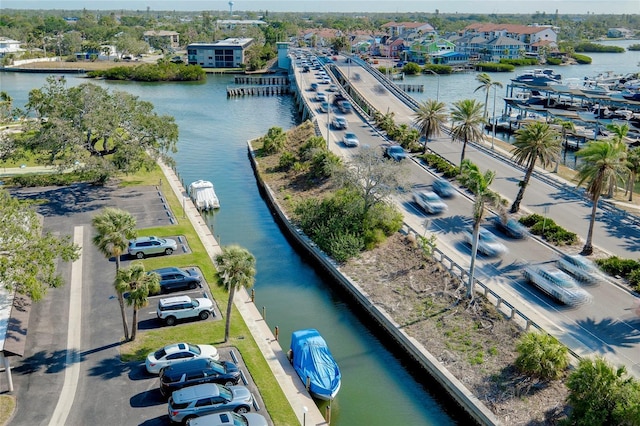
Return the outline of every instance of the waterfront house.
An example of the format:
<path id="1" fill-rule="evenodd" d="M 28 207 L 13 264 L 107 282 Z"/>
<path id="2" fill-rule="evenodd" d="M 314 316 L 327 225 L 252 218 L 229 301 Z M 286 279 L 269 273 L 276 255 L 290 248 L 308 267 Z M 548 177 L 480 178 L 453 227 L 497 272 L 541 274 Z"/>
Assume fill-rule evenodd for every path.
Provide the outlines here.
<path id="1" fill-rule="evenodd" d="M 465 27 L 459 38 L 449 40 L 455 42 L 459 51 L 467 53 L 471 56 L 477 55 L 484 60 L 494 61 L 503 58 L 517 58 L 528 52 L 535 52 L 542 43 L 554 46 L 557 42 L 557 35 L 552 26 L 507 24 L 475 23 Z"/>
<path id="2" fill-rule="evenodd" d="M 187 46 L 188 63 L 192 65 L 199 65 L 204 68 L 238 68 L 243 66 L 245 62 L 245 50 L 254 43 L 252 38 L 229 38 L 212 43 L 192 43 Z"/>
<path id="3" fill-rule="evenodd" d="M 0 37 L 0 57 L 4 57 L 8 54 L 20 52 L 23 50 L 20 46 L 21 42 L 16 40 L 11 39 L 4 37 Z"/>
<path id="4" fill-rule="evenodd" d="M 151 46 L 155 48 L 171 49 L 175 49 L 179 48 L 180 41 L 179 38 L 179 33 L 174 31 L 158 30 L 151 31 L 145 31 L 143 34 L 143 39 Z"/>

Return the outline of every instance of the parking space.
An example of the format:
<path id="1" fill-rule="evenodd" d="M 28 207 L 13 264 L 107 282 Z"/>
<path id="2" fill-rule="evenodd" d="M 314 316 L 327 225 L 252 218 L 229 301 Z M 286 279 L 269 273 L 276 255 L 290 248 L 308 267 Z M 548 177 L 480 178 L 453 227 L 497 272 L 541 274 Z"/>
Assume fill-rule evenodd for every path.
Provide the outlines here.
<path id="1" fill-rule="evenodd" d="M 208 286 L 205 282 L 200 289 L 190 290 L 152 296 L 148 298 L 149 302 L 148 306 L 142 309 L 138 312 L 139 318 L 138 326 L 140 330 L 145 330 L 154 329 L 166 326 L 163 321 L 157 318 L 157 310 L 159 299 L 181 296 L 187 296 L 192 299 L 205 298 L 213 301 L 213 314 L 203 321 L 213 321 L 221 320 L 220 310 L 208 290 Z M 182 324 L 190 323 L 196 321 L 202 321 L 199 317 L 190 319 L 178 320 L 175 326 Z"/>

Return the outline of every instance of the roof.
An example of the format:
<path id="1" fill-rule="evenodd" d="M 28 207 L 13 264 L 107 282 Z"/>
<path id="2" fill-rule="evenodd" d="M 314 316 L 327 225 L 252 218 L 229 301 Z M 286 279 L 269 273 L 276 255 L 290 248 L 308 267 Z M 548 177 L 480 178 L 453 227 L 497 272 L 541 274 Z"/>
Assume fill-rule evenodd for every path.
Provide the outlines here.
<path id="1" fill-rule="evenodd" d="M 179 35 L 179 33 L 174 31 L 160 30 L 149 30 L 151 31 L 146 31 L 142 34 L 145 36 L 161 36 L 159 37 L 166 36 L 170 36 Z"/>
<path id="2" fill-rule="evenodd" d="M 521 34 L 535 34 L 540 32 L 552 28 L 549 26 L 537 26 L 513 24 L 505 24 L 483 23 L 476 23 L 468 25 L 465 29 L 466 31 L 487 32 L 502 31 L 506 31 L 510 33 Z"/>

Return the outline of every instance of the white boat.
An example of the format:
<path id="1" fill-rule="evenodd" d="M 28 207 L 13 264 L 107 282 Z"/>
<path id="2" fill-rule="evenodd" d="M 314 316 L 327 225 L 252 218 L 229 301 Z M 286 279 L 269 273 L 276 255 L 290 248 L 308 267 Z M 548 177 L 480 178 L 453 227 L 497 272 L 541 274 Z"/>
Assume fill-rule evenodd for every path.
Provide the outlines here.
<path id="1" fill-rule="evenodd" d="M 214 190 L 214 186 L 210 181 L 199 180 L 189 184 L 189 196 L 199 210 L 208 210 L 220 208 L 219 200 Z"/>

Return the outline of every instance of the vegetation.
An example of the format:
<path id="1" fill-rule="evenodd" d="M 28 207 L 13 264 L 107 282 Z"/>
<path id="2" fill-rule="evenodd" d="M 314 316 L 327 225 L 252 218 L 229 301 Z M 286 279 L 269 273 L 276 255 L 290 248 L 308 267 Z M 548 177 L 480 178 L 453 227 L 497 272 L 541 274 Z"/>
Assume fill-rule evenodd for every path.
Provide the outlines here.
<path id="1" fill-rule="evenodd" d="M 388 138 L 397 142 L 405 149 L 411 152 L 415 152 L 421 149 L 419 142 L 420 136 L 420 132 L 416 129 L 410 127 L 406 124 L 397 125 L 393 119 L 394 115 L 393 111 L 384 115 L 375 110 L 374 115 L 374 120 L 377 127 L 386 132 Z"/>
<path id="2" fill-rule="evenodd" d="M 503 63 L 486 62 L 483 62 L 476 64 L 475 69 L 480 72 L 512 72 L 515 70 L 515 66 L 511 64 Z"/>
<path id="3" fill-rule="evenodd" d="M 512 151 L 513 159 L 519 165 L 526 165 L 526 170 L 524 178 L 519 184 L 520 188 L 510 210 L 512 214 L 519 211 L 520 205 L 534 169 L 537 161 L 545 168 L 553 162 L 557 162 L 561 149 L 560 135 L 546 123 L 536 121 L 528 124 L 516 131 L 516 136 Z"/>
<path id="4" fill-rule="evenodd" d="M 596 259 L 597 265 L 606 273 L 614 277 L 620 277 L 626 280 L 636 291 L 640 291 L 640 261 L 629 259 L 622 259 L 616 256 L 612 256 L 604 259 Z"/>
<path id="5" fill-rule="evenodd" d="M 430 99 L 420 104 L 413 116 L 413 124 L 424 139 L 423 154 L 426 153 L 428 141 L 432 138 L 440 135 L 442 127 L 446 122 L 447 116 L 444 103 Z"/>
<path id="6" fill-rule="evenodd" d="M 509 64 L 515 66 L 534 66 L 539 64 L 539 60 L 535 58 L 512 58 L 514 59 L 507 58 L 503 58 L 498 62 L 501 64 Z"/>
<path id="7" fill-rule="evenodd" d="M 460 165 L 461 169 L 465 157 L 467 142 L 472 141 L 481 141 L 483 138 L 482 126 L 485 122 L 481 112 L 483 104 L 475 100 L 467 99 L 454 102 L 451 114 L 452 127 L 451 132 L 452 140 L 457 141 L 461 141 L 463 145 L 461 153 Z"/>
<path id="8" fill-rule="evenodd" d="M 551 219 L 538 214 L 530 214 L 519 219 L 519 222 L 528 227 L 532 234 L 540 236 L 547 241 L 556 245 L 571 245 L 577 243 L 578 239 L 577 234 L 566 230 L 558 225 Z"/>
<path id="9" fill-rule="evenodd" d="M 570 56 L 579 64 L 591 64 L 592 62 L 592 58 L 588 57 L 588 56 L 575 53 Z"/>
<path id="10" fill-rule="evenodd" d="M 423 73 L 430 73 L 431 70 L 437 74 L 452 74 L 453 72 L 453 67 L 448 65 L 434 64 L 427 64 L 423 66 Z"/>
<path id="11" fill-rule="evenodd" d="M 29 203 L 13 198 L 6 190 L 0 190 L 0 235 L 2 235 L 2 247 L 0 251 L 0 281 L 5 288 L 27 296 L 35 302 L 41 301 L 46 294 L 48 288 L 56 288 L 63 285 L 62 277 L 55 272 L 59 261 L 70 262 L 78 259 L 80 248 L 72 242 L 71 236 L 56 236 L 48 232 L 43 232 L 42 224 L 35 212 L 31 209 Z"/>
<path id="12" fill-rule="evenodd" d="M 445 159 L 439 155 L 430 153 L 425 153 L 419 157 L 424 160 L 428 166 L 434 168 L 448 178 L 452 178 L 456 176 L 460 173 L 460 169 L 456 166 L 450 163 Z"/>
<path id="13" fill-rule="evenodd" d="M 488 74 L 483 72 L 476 76 L 476 81 L 481 84 L 474 90 L 474 93 L 480 90 L 485 91 L 485 100 L 484 104 L 483 117 L 485 121 L 487 121 L 488 115 L 488 101 L 490 92 L 492 88 L 496 90 L 503 87 L 502 83 L 498 81 L 493 81 Z"/>
<path id="14" fill-rule="evenodd" d="M 199 65 L 178 64 L 166 61 L 158 64 L 142 64 L 134 67 L 124 66 L 115 67 L 103 70 L 97 70 L 88 72 L 86 76 L 94 78 L 102 78 L 110 80 L 126 80 L 150 82 L 157 81 L 201 81 L 205 79 L 206 73 Z"/>
<path id="15" fill-rule="evenodd" d="M 573 48 L 574 52 L 586 52 L 609 53 L 624 53 L 625 49 L 622 47 L 609 45 L 605 45 L 587 42 L 577 43 Z"/>
<path id="16" fill-rule="evenodd" d="M 532 377 L 536 377 L 545 380 L 556 380 L 562 377 L 569 366 L 569 356 L 567 347 L 562 344 L 554 337 L 546 333 L 534 332 L 530 332 L 521 336 L 516 346 L 518 354 L 515 364 L 520 371 Z"/>
<path id="17" fill-rule="evenodd" d="M 640 44 L 633 44 L 629 46 L 628 45 L 627 50 L 632 51 L 640 51 Z"/>
<path id="18" fill-rule="evenodd" d="M 561 65 L 563 61 L 562 58 L 548 57 L 546 57 L 546 64 L 554 66 Z"/>
<path id="19" fill-rule="evenodd" d="M 160 292 L 160 276 L 155 273 L 146 273 L 144 265 L 140 262 L 134 262 L 127 268 L 117 270 L 114 286 L 118 295 L 127 294 L 126 301 L 128 305 L 133 307 L 133 313 L 131 333 L 131 341 L 136 339 L 138 327 L 138 315 L 139 309 L 147 306 L 149 302 L 148 295 Z"/>
<path id="20" fill-rule="evenodd" d="M 420 74 L 422 72 L 422 68 L 417 64 L 413 62 L 409 62 L 403 66 L 402 70 L 405 74 L 410 75 Z"/>
<path id="21" fill-rule="evenodd" d="M 229 340 L 232 310 L 235 292 L 240 288 L 244 287 L 248 289 L 252 287 L 255 281 L 256 267 L 256 259 L 248 250 L 236 245 L 222 247 L 222 253 L 218 254 L 215 259 L 220 284 L 224 286 L 229 293 L 228 301 L 227 303 L 224 340 L 225 343 Z"/>

